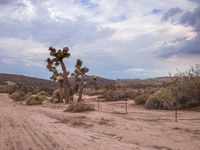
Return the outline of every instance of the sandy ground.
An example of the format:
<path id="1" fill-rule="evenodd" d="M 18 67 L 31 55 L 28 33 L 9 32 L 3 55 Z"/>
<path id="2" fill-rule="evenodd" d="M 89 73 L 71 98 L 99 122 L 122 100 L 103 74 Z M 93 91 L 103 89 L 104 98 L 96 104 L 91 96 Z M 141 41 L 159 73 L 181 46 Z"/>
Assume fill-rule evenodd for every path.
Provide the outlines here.
<path id="1" fill-rule="evenodd" d="M 124 102 L 100 102 L 100 112 L 97 111 L 80 113 L 73 113 L 63 112 L 66 106 L 62 104 L 49 104 L 47 103 L 42 106 L 25 106 L 12 101 L 7 94 L 0 94 L 0 150 L 179 150 L 200 150 L 200 112 L 188 111 L 179 111 L 178 115 L 179 119 L 177 123 L 174 120 L 174 111 L 159 111 L 147 110 L 141 107 L 134 106 L 130 100 L 128 103 L 128 115 L 123 114 L 124 110 Z"/>

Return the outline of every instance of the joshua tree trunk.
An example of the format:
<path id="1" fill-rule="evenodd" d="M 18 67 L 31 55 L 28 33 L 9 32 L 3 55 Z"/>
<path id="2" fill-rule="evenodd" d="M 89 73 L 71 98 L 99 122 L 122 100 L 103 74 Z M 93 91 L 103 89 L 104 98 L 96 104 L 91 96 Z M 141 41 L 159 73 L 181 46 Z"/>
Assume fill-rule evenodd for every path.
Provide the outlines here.
<path id="1" fill-rule="evenodd" d="M 63 83 L 61 83 L 60 86 L 59 91 L 60 95 L 59 99 L 59 103 L 62 102 L 63 102 L 64 94 L 64 90 Z"/>
<path id="2" fill-rule="evenodd" d="M 82 79 L 80 86 L 79 97 L 78 96 L 78 101 L 79 103 L 82 99 L 82 97 L 84 86 L 84 80 Z"/>
<path id="3" fill-rule="evenodd" d="M 63 61 L 60 62 L 61 66 L 61 67 L 63 71 L 64 85 L 63 83 L 64 92 L 64 96 L 65 102 L 69 102 L 70 98 L 70 84 L 68 79 L 68 75 L 66 67 Z"/>

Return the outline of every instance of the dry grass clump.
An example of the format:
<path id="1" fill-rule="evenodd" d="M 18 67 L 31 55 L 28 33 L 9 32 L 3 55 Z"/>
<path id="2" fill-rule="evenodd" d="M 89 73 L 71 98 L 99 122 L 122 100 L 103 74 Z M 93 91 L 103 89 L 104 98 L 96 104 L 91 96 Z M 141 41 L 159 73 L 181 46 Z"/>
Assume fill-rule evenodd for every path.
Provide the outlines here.
<path id="1" fill-rule="evenodd" d="M 154 88 L 146 87 L 148 88 L 138 90 L 137 96 L 135 98 L 134 96 L 134 101 L 136 105 L 140 105 L 145 104 L 145 103 L 151 94 L 152 94 L 158 89 Z"/>
<path id="2" fill-rule="evenodd" d="M 49 94 L 47 92 L 43 91 L 39 91 L 37 94 L 37 95 L 42 96 L 49 96 Z"/>
<path id="3" fill-rule="evenodd" d="M 15 92 L 16 90 L 14 86 L 12 85 L 6 85 L 1 87 L 0 88 L 0 93 L 7 93 L 11 94 Z"/>
<path id="4" fill-rule="evenodd" d="M 16 101 L 23 101 L 24 100 L 24 96 L 20 91 L 16 91 L 10 95 L 10 98 Z"/>
<path id="5" fill-rule="evenodd" d="M 138 95 L 138 96 L 134 98 L 134 101 L 136 105 L 140 105 L 145 104 L 146 100 L 148 99 L 148 95 L 146 94 L 140 94 L 142 95 Z"/>
<path id="6" fill-rule="evenodd" d="M 109 120 L 102 117 L 99 122 L 100 125 L 108 125 Z"/>
<path id="7" fill-rule="evenodd" d="M 69 104 L 68 109 L 65 111 L 74 112 L 80 112 L 89 111 L 93 111 L 94 109 L 94 105 L 93 104 L 89 104 L 84 102 L 80 102 L 76 103 L 73 103 Z"/>
<path id="8" fill-rule="evenodd" d="M 26 104 L 29 105 L 37 105 L 42 104 L 43 100 L 44 100 L 44 96 L 41 96 L 37 94 L 35 95 L 31 95 L 26 98 Z"/>
<path id="9" fill-rule="evenodd" d="M 72 120 L 70 124 L 72 125 L 70 126 L 75 126 L 76 127 L 85 125 L 85 121 L 84 123 L 82 119 L 75 119 L 73 120 Z"/>
<path id="10" fill-rule="evenodd" d="M 133 99 L 137 94 L 137 90 L 131 89 L 112 89 L 106 88 L 108 89 L 105 89 L 103 94 L 102 97 L 103 99 L 104 97 L 106 101 L 112 101 L 123 100 L 127 98 Z"/>

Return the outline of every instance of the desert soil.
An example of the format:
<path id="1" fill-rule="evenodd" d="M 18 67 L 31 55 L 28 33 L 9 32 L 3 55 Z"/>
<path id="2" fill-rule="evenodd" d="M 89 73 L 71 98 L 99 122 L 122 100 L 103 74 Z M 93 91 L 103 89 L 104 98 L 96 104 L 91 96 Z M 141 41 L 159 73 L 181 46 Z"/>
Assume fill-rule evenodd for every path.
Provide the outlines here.
<path id="1" fill-rule="evenodd" d="M 134 106 L 133 101 L 128 101 L 128 114 L 124 115 L 124 102 L 100 102 L 100 112 L 96 111 L 80 113 L 76 113 L 62 112 L 67 107 L 63 104 L 51 104 L 47 102 L 43 105 L 39 106 L 26 106 L 18 103 L 11 100 L 7 94 L 0 94 L 0 150 L 179 150 L 200 150 L 200 112 L 190 111 L 178 111 L 178 122 L 174 121 L 174 111 L 166 111 L 148 110 L 138 106 Z M 97 108 L 96 102 L 92 102 L 95 103 L 95 108 Z"/>

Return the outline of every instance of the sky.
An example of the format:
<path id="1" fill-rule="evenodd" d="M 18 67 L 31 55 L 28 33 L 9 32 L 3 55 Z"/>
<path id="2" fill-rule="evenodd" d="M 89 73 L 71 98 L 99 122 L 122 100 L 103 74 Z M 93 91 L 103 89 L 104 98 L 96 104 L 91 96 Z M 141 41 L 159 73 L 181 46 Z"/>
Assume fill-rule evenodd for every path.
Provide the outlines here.
<path id="1" fill-rule="evenodd" d="M 196 64 L 200 64 L 200 0 L 31 0 L 0 0 L 0 72 L 31 76 L 48 79 L 52 75 L 46 68 L 46 62 L 44 61 L 49 55 L 48 47 L 52 46 L 58 49 L 68 46 L 72 56 L 64 61 L 69 71 L 72 72 L 77 58 L 82 59 L 85 65 L 90 69 L 89 74 L 112 79 L 121 79 L 148 78 L 166 76 L 170 73 L 174 74 L 178 70 L 183 71 Z"/>

